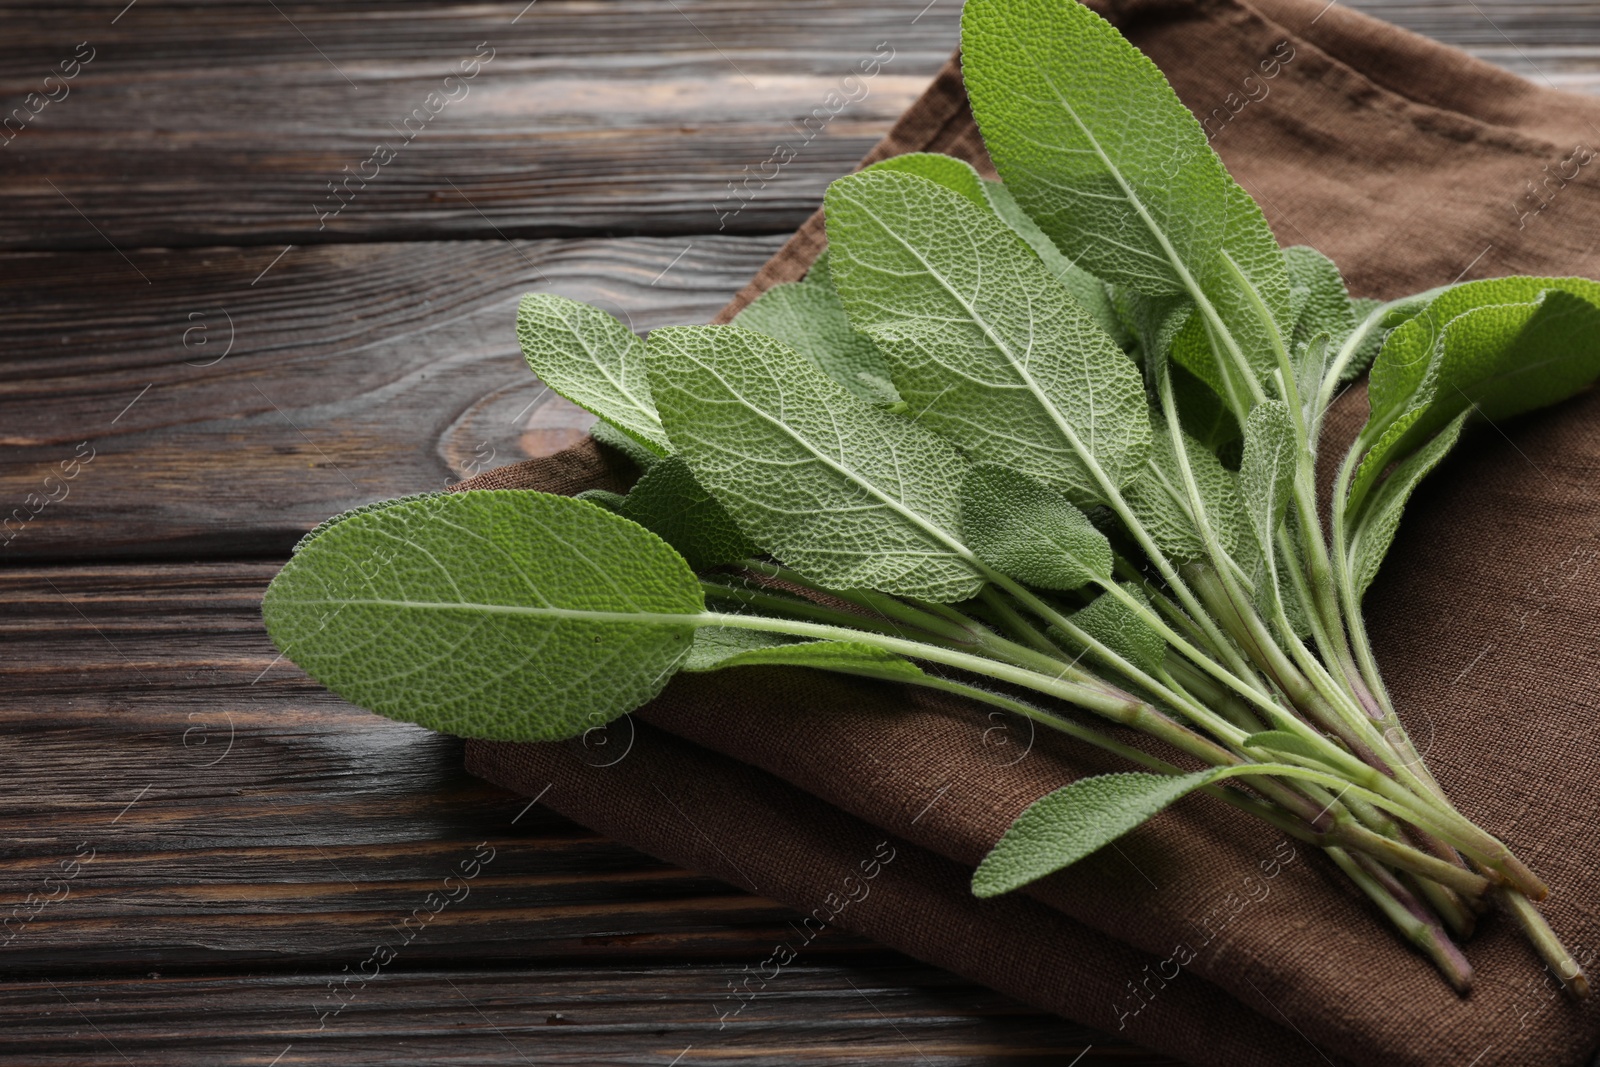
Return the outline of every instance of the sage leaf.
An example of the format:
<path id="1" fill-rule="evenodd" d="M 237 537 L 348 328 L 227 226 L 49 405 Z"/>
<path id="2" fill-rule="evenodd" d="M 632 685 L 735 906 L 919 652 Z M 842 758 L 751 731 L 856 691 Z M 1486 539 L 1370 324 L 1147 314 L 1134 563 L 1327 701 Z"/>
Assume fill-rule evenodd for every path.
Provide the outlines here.
<path id="1" fill-rule="evenodd" d="M 1308 625 L 1302 612 L 1297 620 L 1291 608 L 1294 602 L 1285 589 L 1278 562 L 1276 537 L 1291 499 L 1299 447 L 1293 419 L 1283 401 L 1267 401 L 1253 409 L 1245 422 L 1243 454 L 1239 478 L 1240 492 L 1255 540 L 1255 573 L 1253 577 L 1257 599 L 1269 619 L 1277 619 L 1277 609 L 1282 609 L 1296 633 Z"/>
<path id="2" fill-rule="evenodd" d="M 1072 615 L 1071 620 L 1077 627 L 1128 662 L 1150 675 L 1161 669 L 1167 646 L 1166 640 L 1126 603 L 1110 593 L 1102 593 L 1092 602 Z M 1131 583 L 1120 583 L 1124 591 L 1148 605 L 1148 599 L 1139 587 Z"/>
<path id="3" fill-rule="evenodd" d="M 1363 459 L 1350 488 L 1349 518 L 1358 518 L 1366 495 L 1385 468 L 1420 445 L 1463 411 L 1472 411 L 1493 422 L 1560 401 L 1591 383 L 1600 372 L 1600 305 L 1564 289 L 1554 287 L 1540 292 L 1528 303 L 1476 306 L 1452 318 L 1442 329 L 1422 377 L 1408 395 L 1409 408 L 1393 419 Z M 1413 332 L 1423 315 L 1394 331 L 1372 370 L 1398 374 L 1404 355 L 1419 339 Z M 1381 417 L 1375 403 L 1370 427 Z M 1600 300 L 1600 285 L 1588 283 Z M 1400 355 L 1391 361 L 1391 348 Z"/>
<path id="4" fill-rule="evenodd" d="M 1330 259 L 1314 249 L 1306 246 L 1293 246 L 1281 250 L 1291 284 L 1305 291 L 1305 299 L 1294 319 L 1290 340 L 1296 351 L 1319 334 L 1328 334 L 1330 347 L 1337 347 L 1355 330 L 1358 320 L 1339 269 Z"/>
<path id="5" fill-rule="evenodd" d="M 1249 411 L 1258 392 L 1270 397 L 1279 347 L 1287 351 L 1294 322 L 1291 311 L 1291 285 L 1284 257 L 1257 204 L 1228 176 L 1224 191 L 1226 224 L 1223 243 L 1215 259 L 1195 272 L 1202 292 L 1217 315 L 1217 322 L 1196 313 L 1173 340 L 1171 358 L 1211 386 L 1241 419 Z"/>
<path id="6" fill-rule="evenodd" d="M 494 490 L 429 495 L 346 516 L 309 541 L 279 572 L 264 596 L 263 613 L 272 641 L 311 677 L 348 700 L 388 716 L 456 735 L 502 740 L 554 740 L 574 736 L 632 710 L 658 693 L 685 657 L 704 604 L 697 579 L 677 553 L 649 531 L 587 502 L 530 491 Z"/>
<path id="7" fill-rule="evenodd" d="M 293 548 L 290 554 L 296 554 L 309 543 L 333 526 L 356 516 L 444 494 L 434 492 L 411 494 L 396 498 L 364 504 L 324 520 L 303 535 Z"/>
<path id="8" fill-rule="evenodd" d="M 644 343 L 622 323 L 600 309 L 567 298 L 548 294 L 528 294 L 522 298 L 517 315 L 517 333 L 524 356 L 535 375 L 555 392 L 619 428 L 658 453 L 668 452 L 668 442 L 651 398 L 643 364 Z"/>
<path id="9" fill-rule="evenodd" d="M 1372 366 L 1369 386 L 1370 428 L 1378 432 L 1411 407 L 1418 391 L 1423 387 L 1446 327 L 1457 317 L 1472 310 L 1494 305 L 1533 304 L 1546 291 L 1560 291 L 1600 305 L 1600 283 L 1580 278 L 1550 278 L 1518 276 L 1477 281 L 1455 286 L 1438 295 L 1422 310 L 1390 332 Z"/>
<path id="10" fill-rule="evenodd" d="M 1073 590 L 1098 579 L 1110 579 L 1113 561 L 1109 540 L 1083 514 L 1059 493 L 1028 475 L 994 464 L 978 464 L 969 469 L 961 490 L 961 524 L 966 544 L 984 563 L 1023 583 L 1050 590 Z"/>
<path id="11" fill-rule="evenodd" d="M 976 205 L 992 210 L 991 201 L 986 191 L 984 180 L 968 162 L 944 154 L 917 152 L 889 157 L 863 169 L 862 173 L 877 171 L 895 171 L 909 173 L 934 182 L 963 196 Z"/>
<path id="12" fill-rule="evenodd" d="M 1121 773 L 1082 778 L 1035 801 L 1021 813 L 976 869 L 972 881 L 972 893 L 981 898 L 993 897 L 1021 887 L 1071 865 L 1137 827 L 1175 801 L 1219 778 L 1226 770 L 1221 768 L 1174 776 L 1140 773 Z"/>
<path id="13" fill-rule="evenodd" d="M 875 163 L 864 170 L 895 170 L 917 175 L 941 185 L 992 211 L 1032 249 L 1053 277 L 1064 286 L 1102 328 L 1122 345 L 1124 332 L 1114 312 L 1102 281 L 1072 262 L 1024 211 L 1003 183 L 982 178 L 969 163 L 949 156 L 932 153 L 907 153 Z"/>
<path id="14" fill-rule="evenodd" d="M 1227 175 L 1200 127 L 1156 67 L 1098 15 L 1071 0 L 967 0 L 962 19 L 963 74 L 972 109 L 995 167 L 1019 203 L 1057 245 L 1095 276 L 1153 294 L 1182 292 L 1211 263 L 1224 238 Z"/>
<path id="15" fill-rule="evenodd" d="M 1164 418 L 1153 413 L 1150 420 L 1155 443 L 1138 480 L 1129 487 L 1125 496 L 1131 510 L 1163 553 L 1179 563 L 1207 559 L 1206 545 L 1180 469 L 1174 443 Z M 1217 455 L 1185 433 L 1181 434 L 1186 455 L 1206 516 L 1206 524 L 1224 551 L 1238 557 L 1242 536 L 1248 544 L 1252 538 L 1235 474 L 1223 467 Z"/>
<path id="16" fill-rule="evenodd" d="M 716 499 L 696 482 L 688 464 L 679 456 L 670 456 L 661 460 L 643 475 L 615 510 L 618 514 L 647 528 L 677 550 L 695 572 L 749 558 L 760 550 L 738 527 Z"/>
<path id="17" fill-rule="evenodd" d="M 1396 534 L 1405 505 L 1417 484 L 1440 463 L 1457 442 L 1470 412 L 1462 412 L 1424 445 L 1400 462 L 1374 492 L 1347 544 L 1351 578 L 1358 604 L 1376 576 Z"/>
<path id="18" fill-rule="evenodd" d="M 619 429 L 611 423 L 602 419 L 594 423 L 590 430 L 590 436 L 597 442 L 606 447 L 619 451 L 635 464 L 641 471 L 647 470 L 663 455 L 652 447 L 641 443 L 639 439 Z"/>
<path id="19" fill-rule="evenodd" d="M 1292 496 L 1298 448 L 1293 420 L 1286 405 L 1279 401 L 1269 401 L 1254 409 L 1245 422 L 1243 458 L 1239 476 L 1240 491 L 1248 518 L 1258 546 L 1266 558 L 1271 559 L 1276 534 Z"/>
<path id="20" fill-rule="evenodd" d="M 825 197 L 833 278 L 853 323 L 876 339 L 912 418 L 979 458 L 1041 477 L 1080 504 L 1103 502 L 1134 475 L 1149 443 L 1144 392 L 1137 370 L 1118 346 L 1049 273 L 1022 240 L 996 216 L 957 193 L 912 174 L 870 170 L 834 181 Z"/>
<path id="21" fill-rule="evenodd" d="M 887 364 L 870 337 L 854 329 L 830 281 L 807 281 L 773 286 L 742 310 L 734 320 L 735 324 L 779 340 L 808 358 L 824 373 L 862 399 L 887 406 L 900 400 L 891 382 Z"/>
<path id="22" fill-rule="evenodd" d="M 828 587 L 861 588 L 940 601 L 965 600 L 983 584 L 971 555 L 959 539 L 959 494 L 966 464 L 954 449 L 920 426 L 867 404 L 821 373 L 808 359 L 772 338 L 735 326 L 661 328 L 648 339 L 651 384 L 673 447 L 748 536 L 797 571 Z"/>
<path id="23" fill-rule="evenodd" d="M 1001 182 L 984 180 L 983 187 L 990 207 L 1034 251 L 1051 275 L 1066 288 L 1096 323 L 1123 349 L 1132 341 L 1113 306 L 1110 294 L 1104 281 L 1079 266 L 1062 253 L 1050 237 L 1042 231 Z"/>
<path id="24" fill-rule="evenodd" d="M 1303 737 L 1287 731 L 1271 730 L 1248 735 L 1240 742 L 1246 748 L 1257 748 L 1292 756 L 1315 763 L 1324 768 L 1329 766 L 1324 749 Z"/>

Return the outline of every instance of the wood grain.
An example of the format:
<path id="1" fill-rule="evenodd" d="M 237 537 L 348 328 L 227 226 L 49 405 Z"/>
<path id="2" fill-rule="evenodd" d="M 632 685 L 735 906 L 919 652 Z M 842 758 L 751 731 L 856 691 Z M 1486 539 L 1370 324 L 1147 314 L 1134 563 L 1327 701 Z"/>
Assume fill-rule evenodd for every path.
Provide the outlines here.
<path id="1" fill-rule="evenodd" d="M 798 916 L 781 906 L 640 855 L 463 773 L 458 742 L 345 705 L 277 656 L 261 627 L 258 601 L 275 563 L 216 563 L 0 569 L 0 753 L 9 775 L 0 803 L 0 921 L 0 1054 L 39 1063 L 152 1062 L 265 1062 L 292 1041 L 291 1062 L 382 1062 L 402 1049 L 429 1062 L 504 1062 L 506 1038 L 525 1055 L 566 1063 L 665 1062 L 692 1043 L 709 1059 L 736 1055 L 753 1063 L 806 1062 L 1010 1062 L 1073 1050 L 1101 1039 L 832 929 L 812 943 L 777 995 L 765 996 L 720 1033 L 714 1007 L 731 971 L 764 956 Z M 322 1031 L 316 1013 L 338 1007 L 326 983 L 381 972 Z M 915 1027 L 912 1049 L 883 1020 Z M 378 944 L 394 949 L 393 961 L 369 963 Z"/>
<path id="2" fill-rule="evenodd" d="M 361 989 L 343 1013 L 319 1020 L 332 998 L 325 985 L 340 972 L 242 977 L 172 977 L 0 984 L 0 1056 L 37 1065 L 238 1064 L 280 1065 L 509 1064 L 638 1065 L 788 1067 L 796 1063 L 942 1065 L 1065 1064 L 1085 1049 L 1093 1049 L 1079 1064 L 1115 1063 L 1131 1067 L 1169 1067 L 1173 1062 L 1021 1007 L 1003 997 L 928 968 L 880 963 L 849 966 L 797 966 L 783 974 L 784 992 L 755 1000 L 740 1018 L 719 1029 L 716 998 L 726 995 L 726 970 L 710 966 L 475 969 L 392 971 Z"/>
<path id="3" fill-rule="evenodd" d="M 814 210 L 828 181 L 851 168 L 915 97 L 957 42 L 957 0 L 879 0 L 871 6 L 828 0 L 769 5 L 743 0 L 687 0 L 675 5 L 643 0 L 542 0 L 518 19 L 525 3 L 313 5 L 188 4 L 142 0 L 113 25 L 122 3 L 46 6 L 6 3 L 14 27 L 0 44 L 0 102 L 13 109 L 84 39 L 95 53 L 61 101 L 48 104 L 5 146 L 0 249 L 93 249 L 455 238 L 562 237 L 602 234 L 784 233 Z M 1559 87 L 1600 91 L 1600 14 L 1588 0 L 1533 4 L 1359 0 L 1353 5 Z M 459 101 L 447 105 L 403 148 L 394 129 L 482 42 L 494 53 Z M 881 41 L 895 56 L 814 138 L 798 127 Z M 736 214 L 727 184 L 766 161 L 780 141 L 801 151 Z M 346 187 L 348 204 L 336 213 L 328 186 L 354 172 L 374 175 Z M 380 140 L 398 149 L 392 163 L 362 169 Z"/>
<path id="4" fill-rule="evenodd" d="M 510 330 L 517 296 L 541 288 L 602 304 L 637 328 L 708 319 L 914 98 L 954 45 L 957 1 L 552 0 L 446 4 L 383 0 L 355 5 L 127 0 L 54 5 L 0 1 L 0 120 L 83 40 L 96 51 L 66 99 L 47 105 L 0 154 L 0 520 L 0 730 L 0 822 L 0 1058 L 23 1064 L 567 1063 L 580 1064 L 1067 1063 L 1167 1063 L 832 930 L 737 1024 L 719 1032 L 712 1005 L 732 970 L 761 957 L 792 916 L 786 908 L 640 855 L 462 773 L 458 743 L 351 708 L 277 659 L 259 624 L 259 594 L 296 536 L 329 513 L 560 447 L 586 420 L 527 375 Z M 1556 86 L 1600 92 L 1600 10 L 1590 1 L 1355 0 L 1355 6 Z M 895 59 L 735 216 L 727 185 L 770 154 L 880 40 Z M 480 76 L 331 217 L 326 185 L 363 162 L 481 41 L 495 50 Z M 495 856 L 348 1008 L 317 1029 L 330 992 L 482 846 Z M 95 457 L 62 481 L 82 441 Z"/>
<path id="5" fill-rule="evenodd" d="M 205 5 L 144 0 L 111 26 L 120 4 L 14 8 L 0 53 L 0 99 L 12 108 L 84 39 L 94 51 L 64 99 L 47 104 L 1 152 L 6 153 L 0 248 L 52 249 L 382 240 L 791 231 L 814 209 L 827 182 L 849 170 L 917 96 L 956 44 L 957 0 L 881 0 L 871 5 L 825 0 L 769 5 L 740 0 L 633 0 L 418 4 L 395 2 L 340 6 L 299 3 Z M 736 213 L 727 184 L 767 159 L 781 140 L 799 152 L 773 179 L 750 186 L 752 201 Z M 851 103 L 827 105 L 827 98 L 884 41 L 890 57 L 873 76 L 844 90 Z M 486 56 L 473 78 L 446 86 L 443 81 L 474 55 Z M 407 120 L 435 90 L 455 98 L 421 119 Z M 395 150 L 393 161 L 367 163 L 380 141 Z M 801 126 L 819 106 L 828 108 L 814 135 Z M 357 174 L 336 200 L 327 186 Z"/>
<path id="6" fill-rule="evenodd" d="M 525 291 L 555 292 L 598 304 L 641 331 L 664 324 L 706 321 L 781 243 L 781 238 L 702 238 L 400 243 L 296 247 L 275 264 L 267 249 L 164 250 L 140 254 L 148 284 L 114 253 L 25 253 L 0 256 L 0 451 L 0 516 L 11 515 L 0 552 L 10 559 L 123 556 L 222 556 L 284 554 L 315 522 L 358 503 L 442 486 L 477 471 L 564 446 L 588 422 L 533 378 L 515 345 L 516 302 Z M 71 481 L 45 482 L 75 456 L 82 441 L 94 454 Z"/>

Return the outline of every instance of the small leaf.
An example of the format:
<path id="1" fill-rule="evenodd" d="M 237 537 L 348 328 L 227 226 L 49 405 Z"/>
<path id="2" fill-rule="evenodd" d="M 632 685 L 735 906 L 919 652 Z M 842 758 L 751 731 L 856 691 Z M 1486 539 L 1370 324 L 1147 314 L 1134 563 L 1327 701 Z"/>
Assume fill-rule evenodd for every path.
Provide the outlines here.
<path id="1" fill-rule="evenodd" d="M 1147 673 L 1154 673 L 1162 667 L 1167 645 L 1166 640 L 1126 604 L 1109 593 L 1103 593 L 1087 606 L 1072 615 L 1071 620 L 1081 629 L 1130 663 Z M 1138 587 L 1130 583 L 1121 583 L 1123 589 L 1148 606 L 1148 600 Z"/>
<path id="2" fill-rule="evenodd" d="M 977 464 L 969 470 L 961 491 L 961 524 L 966 544 L 984 562 L 1012 578 L 1043 589 L 1075 590 L 1098 578 L 1110 578 L 1112 571 L 1112 551 L 1107 539 L 1082 512 L 1054 490 L 1027 475 L 993 464 Z"/>
<path id="3" fill-rule="evenodd" d="M 1374 492 L 1349 540 L 1347 550 L 1351 562 L 1350 570 L 1357 601 L 1361 599 L 1380 569 L 1381 564 L 1392 544 L 1406 503 L 1419 482 L 1440 463 L 1457 442 L 1469 412 L 1463 412 L 1426 444 L 1398 464 Z"/>
<path id="4" fill-rule="evenodd" d="M 1286 405 L 1279 401 L 1269 401 L 1252 410 L 1244 428 L 1244 449 L 1240 472 L 1240 490 L 1250 525 L 1263 556 L 1270 561 L 1273 555 L 1276 533 L 1291 499 L 1298 455 L 1298 445 L 1294 423 Z"/>
<path id="5" fill-rule="evenodd" d="M 980 898 L 993 897 L 1018 888 L 1071 865 L 1138 826 L 1175 801 L 1221 776 L 1226 770 L 1221 768 L 1177 776 L 1136 773 L 1109 774 L 1080 779 L 1032 803 L 1012 824 L 974 872 L 972 892 Z"/>
<path id="6" fill-rule="evenodd" d="M 1208 558 L 1165 419 L 1152 412 L 1151 423 L 1155 444 L 1141 476 L 1126 492 L 1127 503 L 1161 551 L 1174 560 L 1184 563 Z M 1252 540 L 1235 473 L 1224 468 L 1215 454 L 1184 433 L 1185 454 L 1206 512 L 1206 520 L 1225 552 L 1238 558 L 1241 542 Z"/>
<path id="7" fill-rule="evenodd" d="M 890 170 L 913 174 L 941 185 L 965 197 L 977 206 L 991 208 L 990 202 L 985 191 L 983 179 L 968 162 L 938 153 L 914 152 L 890 157 L 863 169 L 862 173 L 883 170 Z"/>
<path id="8" fill-rule="evenodd" d="M 650 334 L 651 383 L 673 445 L 695 474 L 752 540 L 807 577 L 835 589 L 864 588 L 940 601 L 964 600 L 977 592 L 983 582 L 958 534 L 958 496 L 966 465 L 953 448 L 909 420 L 881 411 L 847 392 L 795 351 L 768 337 L 736 326 L 665 327 Z"/>
<path id="9" fill-rule="evenodd" d="M 618 428 L 602 418 L 591 426 L 590 435 L 593 439 L 604 446 L 620 451 L 642 471 L 646 470 L 662 457 L 662 453 L 642 443 L 636 438 Z"/>
<path id="10" fill-rule="evenodd" d="M 870 337 L 852 328 L 844 307 L 830 282 L 808 281 L 773 286 L 745 308 L 735 319 L 735 324 L 779 340 L 808 358 L 825 374 L 862 399 L 879 404 L 893 404 L 900 400 L 891 383 L 887 363 Z"/>
<path id="11" fill-rule="evenodd" d="M 609 490 L 595 488 L 574 494 L 574 499 L 585 501 L 597 505 L 614 514 L 620 514 L 627 498 L 623 495 Z"/>
<path id="12" fill-rule="evenodd" d="M 760 550 L 738 527 L 714 497 L 697 483 L 687 463 L 679 456 L 670 456 L 661 460 L 642 476 L 617 509 L 617 513 L 649 529 L 678 551 L 695 572 L 749 558 Z"/>
<path id="13" fill-rule="evenodd" d="M 587 502 L 530 491 L 496 490 L 436 494 L 345 517 L 306 544 L 275 577 L 262 602 L 267 631 L 279 648 L 313 678 L 345 698 L 385 715 L 456 735 L 503 740 L 556 740 L 579 734 L 641 705 L 661 690 L 685 656 L 704 604 L 698 581 L 678 554 L 647 530 Z"/>
<path id="14" fill-rule="evenodd" d="M 800 638 L 742 627 L 706 626 L 695 631 L 692 645 L 682 665 L 682 671 L 701 673 L 718 669 L 724 661 L 747 652 L 759 651 L 800 642 Z"/>
<path id="15" fill-rule="evenodd" d="M 520 303 L 516 328 L 525 358 L 536 376 L 558 394 L 618 427 L 658 452 L 668 452 L 667 440 L 651 398 L 643 364 L 644 343 L 623 324 L 600 309 L 552 294 L 527 294 Z"/>
<path id="16" fill-rule="evenodd" d="M 1294 756 L 1311 761 L 1323 766 L 1329 766 L 1324 752 L 1316 745 L 1302 736 L 1287 731 L 1271 730 L 1248 735 L 1241 743 L 1244 747 L 1262 749 Z"/>
<path id="17" fill-rule="evenodd" d="M 1292 285 L 1305 290 L 1306 300 L 1295 319 L 1290 340 L 1295 351 L 1320 334 L 1328 334 L 1331 348 L 1337 348 L 1356 327 L 1357 319 L 1342 276 L 1334 263 L 1315 249 L 1304 246 L 1294 246 L 1283 249 L 1283 255 Z"/>

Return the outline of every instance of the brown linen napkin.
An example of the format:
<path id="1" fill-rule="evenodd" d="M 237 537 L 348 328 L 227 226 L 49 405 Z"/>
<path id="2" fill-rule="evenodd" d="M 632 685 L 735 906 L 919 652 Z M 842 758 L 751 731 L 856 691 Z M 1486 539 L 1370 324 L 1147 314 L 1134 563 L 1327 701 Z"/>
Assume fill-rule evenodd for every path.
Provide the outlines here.
<path id="1" fill-rule="evenodd" d="M 1595 249 L 1600 198 L 1589 161 L 1563 179 L 1600 139 L 1600 102 L 1533 87 L 1442 47 L 1349 12 L 1301 0 L 1171 0 L 1118 4 L 1112 15 L 1216 134 L 1213 142 L 1285 241 L 1311 243 L 1334 257 L 1358 293 L 1389 297 L 1464 278 L 1519 272 L 1600 275 Z M 1599 499 L 1588 483 L 1600 460 L 1600 401 L 1592 395 L 1507 426 L 1479 429 L 1419 493 L 1367 607 L 1389 684 L 1432 765 L 1463 809 L 1508 840 L 1554 887 L 1548 916 L 1586 963 L 1600 934 L 1597 881 L 1600 768 L 1592 700 L 1600 674 L 1595 658 Z M 1600 1005 L 1564 1001 L 1505 922 L 1493 918 L 1467 948 L 1479 975 L 1473 996 L 1459 1000 L 1306 850 L 1274 867 L 1274 839 L 1225 808 L 1199 799 L 1176 808 L 1086 863 L 1041 884 L 1033 895 L 1081 925 L 1134 949 L 1109 1026 L 1196 1062 L 1285 1063 L 1282 1055 L 1219 1052 L 1212 1036 L 1241 1024 L 1278 1037 L 1287 1028 L 1320 1056 L 1377 1064 L 1582 1064 L 1600 1039 Z M 970 867 L 1025 804 L 1072 777 L 1104 769 L 1097 755 L 1042 737 L 1012 765 L 975 740 L 1008 726 L 944 701 L 798 671 L 677 680 L 640 718 L 770 774 L 934 854 Z M 948 68 L 871 157 L 928 148 L 983 160 L 954 72 Z M 1064 999 L 1008 985 L 994 959 L 945 954 L 939 934 L 923 940 L 864 918 L 854 928 L 1098 1026 L 1107 1014 L 1077 978 Z M 631 808 L 616 795 L 562 808 L 567 814 L 682 863 L 695 843 L 612 816 Z M 1259 1015 L 1194 1031 L 1178 991 L 1210 984 L 1254 1008 Z M 723 315 L 766 285 L 800 276 L 821 246 L 821 221 L 813 218 Z M 522 746 L 473 745 L 475 771 L 515 787 L 534 785 L 506 761 L 532 758 Z M 1364 395 L 1352 389 L 1330 419 L 1330 456 L 1364 416 Z M 740 866 L 772 841 L 771 832 L 740 833 L 736 823 L 716 845 Z M 830 890 L 831 867 L 821 865 L 803 892 L 773 895 L 804 908 Z M 1158 990 L 1143 965 L 1171 973 L 1184 963 Z M 563 749 L 537 757 L 553 767 Z"/>

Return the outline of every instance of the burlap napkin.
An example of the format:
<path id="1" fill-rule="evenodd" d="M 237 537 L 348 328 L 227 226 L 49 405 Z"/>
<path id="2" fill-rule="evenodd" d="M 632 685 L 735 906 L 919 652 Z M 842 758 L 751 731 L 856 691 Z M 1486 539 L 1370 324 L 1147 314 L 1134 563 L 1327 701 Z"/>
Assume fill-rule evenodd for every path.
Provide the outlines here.
<path id="1" fill-rule="evenodd" d="M 544 803 L 622 841 L 793 905 L 819 923 L 836 923 L 1045 1007 L 1198 1064 L 1585 1065 L 1600 1041 L 1600 1001 L 1569 1003 L 1505 922 L 1492 917 L 1468 946 L 1478 985 L 1460 999 L 1306 848 L 1295 849 L 1225 807 L 1197 797 L 1017 899 L 978 903 L 964 893 L 965 874 L 1025 804 L 1074 777 L 1111 768 L 1099 755 L 954 702 L 796 669 L 677 679 L 662 697 L 587 746 L 471 744 L 471 770 L 529 795 L 551 785 Z M 1285 243 L 1310 243 L 1336 259 L 1357 294 L 1392 297 L 1454 280 L 1512 273 L 1600 275 L 1599 101 L 1540 88 L 1446 48 L 1318 0 L 1152 0 L 1112 5 L 1107 13 L 1164 70 Z M 1431 765 L 1466 813 L 1504 837 L 1554 888 L 1546 914 L 1587 964 L 1600 937 L 1600 763 L 1593 698 L 1600 686 L 1600 623 L 1592 607 L 1600 590 L 1600 498 L 1590 480 L 1600 461 L 1600 398 L 1593 394 L 1506 426 L 1478 428 L 1417 495 L 1367 606 L 1388 683 Z M 935 149 L 986 164 L 952 65 L 869 157 Z M 517 486 L 561 492 L 628 481 L 627 464 L 591 445 L 487 474 L 461 487 Z M 761 991 L 781 990 L 784 953 L 805 954 L 800 930 L 706 1012 L 733 1025 L 760 1019 Z M 767 285 L 800 277 L 823 243 L 821 219 L 813 217 L 723 313 L 724 320 Z M 1334 456 L 1366 413 L 1359 387 L 1339 401 L 1323 447 Z"/>

